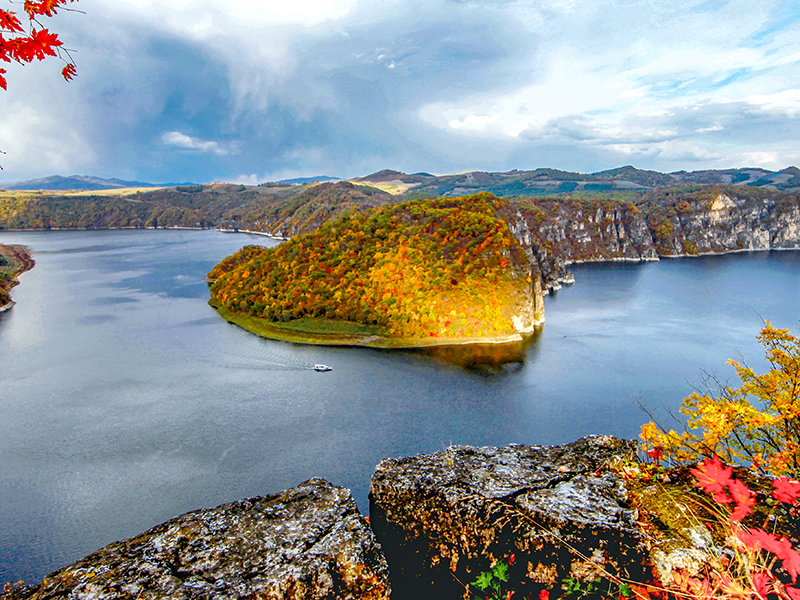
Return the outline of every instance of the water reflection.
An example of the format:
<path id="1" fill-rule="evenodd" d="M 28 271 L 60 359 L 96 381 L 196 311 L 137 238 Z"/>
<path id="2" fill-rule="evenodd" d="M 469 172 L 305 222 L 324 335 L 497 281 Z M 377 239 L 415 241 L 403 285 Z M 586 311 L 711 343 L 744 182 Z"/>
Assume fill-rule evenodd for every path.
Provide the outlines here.
<path id="1" fill-rule="evenodd" d="M 541 325 L 531 334 L 519 341 L 499 344 L 471 344 L 436 346 L 420 350 L 422 354 L 433 357 L 443 362 L 454 365 L 475 373 L 486 375 L 496 375 L 519 371 L 524 365 L 532 347 L 543 333 Z"/>

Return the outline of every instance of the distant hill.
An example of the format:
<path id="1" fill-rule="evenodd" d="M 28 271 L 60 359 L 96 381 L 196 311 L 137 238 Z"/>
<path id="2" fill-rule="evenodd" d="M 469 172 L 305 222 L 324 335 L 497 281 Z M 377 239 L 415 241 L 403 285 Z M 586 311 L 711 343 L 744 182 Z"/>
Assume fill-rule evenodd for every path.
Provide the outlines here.
<path id="1" fill-rule="evenodd" d="M 593 177 L 615 180 L 625 180 L 639 185 L 644 187 L 663 186 L 671 186 L 676 184 L 676 179 L 674 176 L 654 171 L 636 169 L 635 167 L 629 165 L 619 168 L 593 173 Z"/>
<path id="2" fill-rule="evenodd" d="M 225 230 L 256 231 L 284 238 L 312 231 L 324 223 L 341 216 L 408 200 L 458 197 L 488 192 L 511 201 L 528 198 L 551 199 L 559 203 L 566 199 L 612 201 L 652 205 L 671 205 L 676 197 L 720 185 L 730 197 L 746 197 L 758 191 L 774 199 L 791 195 L 800 198 L 800 168 L 788 167 L 779 171 L 751 168 L 664 173 L 625 166 L 590 174 L 546 168 L 500 172 L 471 171 L 441 175 L 384 170 L 348 181 L 318 182 L 309 184 L 263 183 L 256 186 L 239 184 L 171 185 L 164 187 L 142 182 L 88 177 L 55 177 L 7 185 L 6 189 L 33 188 L 33 192 L 18 191 L 0 194 L 0 229 L 108 228 L 113 227 L 218 227 Z M 88 189 L 92 183 L 105 188 L 72 195 L 62 189 Z M 133 191 L 120 193 L 117 189 L 134 185 Z M 42 193 L 43 188 L 58 190 Z"/>
<path id="3" fill-rule="evenodd" d="M 319 183 L 335 181 L 340 181 L 341 178 L 326 176 L 315 176 L 313 177 L 302 177 L 298 178 L 288 179 L 281 180 L 275 183 L 280 183 L 300 185 L 305 184 L 318 182 Z"/>
<path id="4" fill-rule="evenodd" d="M 800 169 L 792 166 L 779 171 L 772 171 L 761 168 L 744 168 L 713 170 L 677 171 L 669 174 L 627 166 L 591 173 L 572 172 L 551 168 L 498 172 L 466 171 L 436 176 L 426 172 L 410 174 L 390 169 L 384 169 L 368 175 L 351 179 L 353 183 L 372 186 L 392 195 L 409 199 L 437 197 L 453 197 L 485 191 L 504 197 L 520 197 L 575 194 L 584 197 L 588 195 L 642 192 L 652 189 L 683 187 L 690 185 L 744 185 L 788 192 L 800 191 Z M 96 191 L 130 188 L 165 188 L 198 186 L 192 182 L 172 183 L 154 183 L 73 175 L 69 177 L 55 176 L 31 180 L 0 183 L 0 190 L 66 191 L 71 190 Z M 260 185 L 267 188 L 276 184 L 297 186 L 299 193 L 306 184 L 340 182 L 340 178 L 323 175 L 288 179 Z"/>
<path id="5" fill-rule="evenodd" d="M 103 179 L 98 177 L 73 175 L 69 177 L 57 176 L 52 176 L 44 178 L 13 182 L 6 182 L 0 183 L 0 189 L 13 191 L 22 190 L 38 190 L 55 191 L 78 190 L 104 190 L 128 188 L 150 188 L 195 185 L 191 183 L 166 183 L 158 184 L 136 181 L 127 181 L 115 178 L 109 179 Z"/>

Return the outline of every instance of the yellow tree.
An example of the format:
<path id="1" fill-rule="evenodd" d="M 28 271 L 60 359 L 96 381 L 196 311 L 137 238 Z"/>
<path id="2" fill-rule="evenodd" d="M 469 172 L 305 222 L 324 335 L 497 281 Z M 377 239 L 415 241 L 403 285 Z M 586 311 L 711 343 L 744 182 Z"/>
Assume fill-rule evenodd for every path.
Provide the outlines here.
<path id="1" fill-rule="evenodd" d="M 727 364 L 733 366 L 741 383 L 738 387 L 730 386 L 711 375 L 707 379 L 706 390 L 697 392 L 684 399 L 680 411 L 688 417 L 687 427 L 681 433 L 661 427 L 655 420 L 642 426 L 641 437 L 646 447 L 658 451 L 678 462 L 696 461 L 701 458 L 715 455 L 728 464 L 744 464 L 759 472 L 800 477 L 800 353 L 800 338 L 793 336 L 788 329 L 776 329 L 766 320 L 765 324 L 757 338 L 765 350 L 767 359 L 771 367 L 767 372 L 759 374 L 745 364 L 730 359 Z"/>

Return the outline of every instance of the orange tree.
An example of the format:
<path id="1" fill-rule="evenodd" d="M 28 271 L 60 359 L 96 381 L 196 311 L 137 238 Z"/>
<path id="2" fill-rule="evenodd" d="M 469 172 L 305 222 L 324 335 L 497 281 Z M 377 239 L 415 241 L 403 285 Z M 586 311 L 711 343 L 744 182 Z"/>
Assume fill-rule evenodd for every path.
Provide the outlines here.
<path id="1" fill-rule="evenodd" d="M 66 63 L 62 71 L 62 76 L 69 81 L 76 73 L 75 64 L 67 51 L 63 49 L 63 45 L 57 34 L 53 33 L 41 24 L 40 18 L 53 16 L 67 4 L 77 0 L 23 0 L 23 13 L 19 17 L 15 11 L 0 9 L 0 61 L 8 63 L 13 61 L 22 64 L 44 59 L 49 56 L 58 56 Z M 0 87 L 7 90 L 7 83 L 4 77 L 6 70 L 0 67 Z"/>
<path id="2" fill-rule="evenodd" d="M 792 335 L 788 329 L 777 329 L 767 320 L 757 339 L 764 348 L 771 368 L 765 373 L 757 373 L 747 365 L 733 360 L 727 361 L 734 369 L 742 384 L 737 387 L 731 386 L 713 376 L 708 377 L 705 388 L 684 399 L 680 410 L 688 417 L 687 427 L 680 433 L 665 428 L 653 421 L 642 426 L 641 438 L 653 454 L 662 454 L 680 462 L 696 461 L 702 457 L 718 457 L 728 464 L 746 464 L 756 471 L 778 475 L 800 476 L 800 338 Z"/>

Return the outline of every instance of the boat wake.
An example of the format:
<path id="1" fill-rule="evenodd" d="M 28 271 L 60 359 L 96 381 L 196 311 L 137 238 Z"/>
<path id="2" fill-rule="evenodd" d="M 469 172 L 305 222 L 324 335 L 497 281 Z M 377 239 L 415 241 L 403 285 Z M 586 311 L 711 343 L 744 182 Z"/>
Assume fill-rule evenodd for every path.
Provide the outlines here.
<path id="1" fill-rule="evenodd" d="M 238 326 L 233 325 L 236 336 L 236 343 L 228 349 L 227 356 L 220 360 L 213 361 L 218 365 L 230 368 L 265 370 L 311 370 L 319 372 L 333 371 L 331 367 L 323 364 L 308 362 L 279 351 L 275 347 L 275 343 L 250 333 Z"/>

